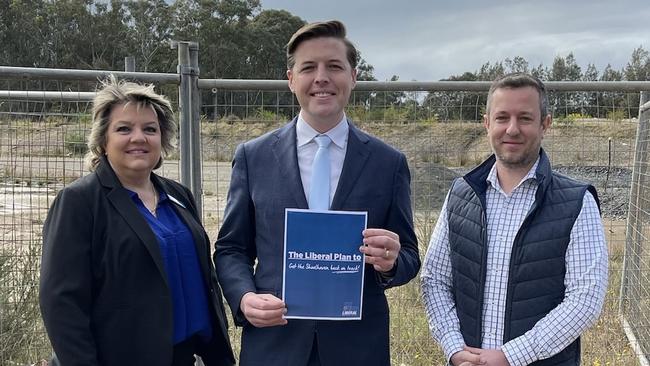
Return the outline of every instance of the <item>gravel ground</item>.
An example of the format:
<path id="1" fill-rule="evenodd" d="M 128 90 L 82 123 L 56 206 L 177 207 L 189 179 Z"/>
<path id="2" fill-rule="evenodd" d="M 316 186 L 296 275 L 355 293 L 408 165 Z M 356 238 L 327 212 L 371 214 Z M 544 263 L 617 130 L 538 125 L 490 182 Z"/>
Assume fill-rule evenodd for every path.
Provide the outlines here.
<path id="1" fill-rule="evenodd" d="M 558 172 L 582 181 L 587 182 L 595 186 L 597 190 L 601 204 L 601 208 L 604 217 L 615 219 L 626 219 L 627 215 L 632 174 L 631 169 L 627 168 L 613 167 L 609 169 L 605 166 L 557 166 L 553 168 Z"/>
<path id="2" fill-rule="evenodd" d="M 559 166 L 554 167 L 555 171 L 595 186 L 600 199 L 603 216 L 612 219 L 626 219 L 629 201 L 629 193 L 632 173 L 631 169 L 616 167 L 609 170 L 603 166 Z M 412 167 L 413 194 L 416 210 L 431 208 L 440 210 L 451 182 L 456 177 L 465 174 L 469 168 L 450 169 L 434 163 L 420 164 Z"/>

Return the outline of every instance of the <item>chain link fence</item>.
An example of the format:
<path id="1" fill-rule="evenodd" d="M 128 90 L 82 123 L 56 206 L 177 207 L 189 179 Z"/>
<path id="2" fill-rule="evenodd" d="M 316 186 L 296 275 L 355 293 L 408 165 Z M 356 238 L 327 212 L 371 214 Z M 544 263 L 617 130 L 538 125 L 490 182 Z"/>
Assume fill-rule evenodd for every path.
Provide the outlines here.
<path id="1" fill-rule="evenodd" d="M 37 299 L 42 224 L 52 199 L 60 189 L 84 174 L 83 155 L 90 122 L 90 98 L 96 82 L 3 80 L 0 72 L 0 282 L 0 365 L 27 365 L 49 357 L 51 350 L 40 320 Z M 619 318 L 619 288 L 628 300 L 621 308 L 629 319 L 642 319 L 648 312 L 637 305 L 650 302 L 648 257 L 637 261 L 637 268 L 626 256 L 626 286 L 621 286 L 624 252 L 629 257 L 631 249 L 626 248 L 626 222 L 633 168 L 637 178 L 639 163 L 633 164 L 637 126 L 648 125 L 647 111 L 641 125 L 637 119 L 639 108 L 638 93 L 626 90 L 621 82 L 618 89 L 588 90 L 589 84 L 567 89 L 556 88 L 551 97 L 555 121 L 543 144 L 557 170 L 594 184 L 599 191 L 610 252 L 610 283 L 605 308 L 599 321 L 583 338 L 583 363 L 589 365 L 636 365 L 644 349 L 631 347 Z M 398 90 L 393 83 L 359 84 L 346 112 L 356 125 L 401 150 L 407 155 L 412 177 L 412 195 L 416 228 L 422 257 L 451 180 L 467 171 L 488 156 L 490 151 L 481 121 L 488 84 L 467 87 L 460 84 L 435 88 L 426 83 L 403 83 Z M 200 103 L 200 187 L 205 227 L 211 239 L 215 240 L 222 218 L 230 176 L 230 163 L 236 145 L 281 126 L 298 113 L 299 107 L 284 82 L 272 81 L 255 88 L 238 85 L 228 88 L 209 80 L 199 80 L 202 96 Z M 444 364 L 444 357 L 430 335 L 420 297 L 419 282 L 417 278 L 409 284 L 387 292 L 391 306 L 391 352 L 394 365 L 421 365 Z M 167 158 L 159 173 L 173 179 L 181 179 L 181 149 Z M 17 96 L 24 90 L 47 90 L 86 93 L 75 99 L 64 93 L 57 99 L 50 96 Z M 637 221 L 647 223 L 647 193 L 640 188 L 637 200 L 646 202 Z M 647 323 L 640 323 L 635 331 L 638 340 L 648 342 Z M 238 349 L 240 330 L 231 326 L 232 344 Z M 168 86 L 162 90 L 175 101 L 179 100 L 177 90 Z M 647 239 L 647 230 L 634 235 L 638 238 Z"/>

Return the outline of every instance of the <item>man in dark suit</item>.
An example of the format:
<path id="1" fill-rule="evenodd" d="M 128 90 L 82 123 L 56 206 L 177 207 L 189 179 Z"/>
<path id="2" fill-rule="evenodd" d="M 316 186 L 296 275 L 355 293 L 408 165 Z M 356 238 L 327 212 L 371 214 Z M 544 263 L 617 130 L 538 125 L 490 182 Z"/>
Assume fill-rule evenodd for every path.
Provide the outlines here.
<path id="1" fill-rule="evenodd" d="M 293 35 L 287 46 L 289 86 L 301 106 L 300 114 L 285 126 L 239 146 L 235 152 L 231 182 L 224 219 L 216 244 L 215 258 L 220 282 L 237 324 L 243 326 L 240 365 L 389 365 L 389 310 L 384 291 L 388 288 L 406 283 L 416 275 L 420 266 L 416 237 L 413 228 L 410 195 L 410 175 L 405 155 L 377 139 L 359 130 L 346 118 L 344 110 L 356 81 L 357 50 L 345 36 L 344 25 L 337 21 L 307 24 Z M 329 141 L 329 210 L 368 211 L 368 229 L 363 232 L 363 245 L 359 251 L 365 254 L 366 272 L 364 283 L 362 320 L 347 321 L 285 320 L 286 306 L 280 298 L 282 291 L 284 221 L 285 208 L 315 208 L 307 201 L 312 187 L 312 164 L 319 146 L 314 139 L 324 137 Z"/>

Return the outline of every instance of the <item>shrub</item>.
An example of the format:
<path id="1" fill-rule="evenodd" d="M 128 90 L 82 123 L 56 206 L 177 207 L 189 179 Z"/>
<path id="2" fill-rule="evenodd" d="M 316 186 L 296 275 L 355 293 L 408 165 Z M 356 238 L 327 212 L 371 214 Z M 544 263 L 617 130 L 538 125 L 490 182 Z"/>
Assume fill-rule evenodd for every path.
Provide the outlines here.
<path id="1" fill-rule="evenodd" d="M 626 115 L 625 111 L 621 109 L 616 109 L 607 112 L 607 119 L 609 119 L 613 121 L 619 122 L 625 119 Z"/>
<path id="2" fill-rule="evenodd" d="M 267 109 L 259 108 L 255 113 L 253 117 L 247 119 L 252 119 L 260 121 L 285 121 L 287 118 L 281 114 Z"/>
<path id="3" fill-rule="evenodd" d="M 407 122 L 408 110 L 399 107 L 395 107 L 391 105 L 387 108 L 384 109 L 384 121 L 392 123 L 401 122 Z"/>
<path id="4" fill-rule="evenodd" d="M 567 115 L 568 116 L 558 118 L 557 121 L 559 124 L 570 125 L 574 124 L 577 120 L 587 119 L 591 117 L 582 114 L 580 113 L 571 113 Z"/>
<path id="5" fill-rule="evenodd" d="M 12 250 L 4 249 L 0 250 L 0 364 L 6 365 L 13 364 L 29 364 L 50 354 L 50 347 L 42 325 L 38 301 L 38 281 L 40 250 L 40 244 L 33 242 L 23 250 Z"/>
<path id="6" fill-rule="evenodd" d="M 352 120 L 356 122 L 364 122 L 368 120 L 368 111 L 365 106 L 361 105 L 349 105 L 346 109 L 346 115 Z"/>

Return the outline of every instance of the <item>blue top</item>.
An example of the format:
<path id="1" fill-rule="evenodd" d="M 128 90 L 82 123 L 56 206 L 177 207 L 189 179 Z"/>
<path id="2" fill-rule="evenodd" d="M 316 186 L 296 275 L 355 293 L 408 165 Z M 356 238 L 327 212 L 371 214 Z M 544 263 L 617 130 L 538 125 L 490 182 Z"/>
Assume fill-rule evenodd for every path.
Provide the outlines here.
<path id="1" fill-rule="evenodd" d="M 173 307 L 173 343 L 176 344 L 196 334 L 205 339 L 211 339 L 212 333 L 208 304 L 207 287 L 202 276 L 195 245 L 191 232 L 173 208 L 174 203 L 169 199 L 165 192 L 160 191 L 156 217 L 152 215 L 135 192 L 127 190 L 141 213 L 148 223 L 157 238 L 159 245 L 171 292 Z"/>

